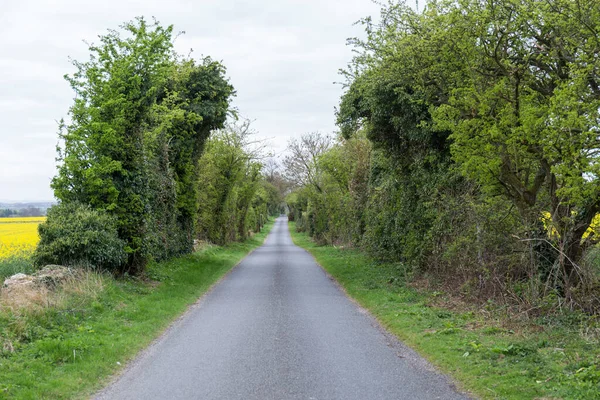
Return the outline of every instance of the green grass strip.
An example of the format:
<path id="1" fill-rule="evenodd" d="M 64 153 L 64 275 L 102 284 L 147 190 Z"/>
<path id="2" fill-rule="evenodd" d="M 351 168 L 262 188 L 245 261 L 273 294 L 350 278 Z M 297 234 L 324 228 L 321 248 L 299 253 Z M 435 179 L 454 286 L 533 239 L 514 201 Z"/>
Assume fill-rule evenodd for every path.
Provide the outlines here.
<path id="1" fill-rule="evenodd" d="M 401 264 L 381 264 L 357 250 L 316 245 L 305 233 L 296 233 L 294 223 L 290 223 L 290 230 L 295 243 L 309 251 L 321 266 L 343 286 L 349 295 L 374 315 L 384 327 L 458 382 L 460 387 L 480 398 L 491 399 L 600 399 L 600 326 L 580 315 L 568 314 L 558 317 L 547 317 L 521 325 L 509 320 L 507 316 L 496 316 L 479 311 L 474 306 L 473 311 L 455 311 L 439 306 L 444 303 L 444 294 L 437 292 L 424 292 L 407 285 L 406 271 Z"/>
<path id="2" fill-rule="evenodd" d="M 252 250 L 260 246 L 273 225 L 271 221 L 263 231 L 244 243 L 231 244 L 225 247 L 212 247 L 187 256 L 150 266 L 148 273 L 151 280 L 145 281 L 131 279 L 119 280 L 105 277 L 104 289 L 92 301 L 82 297 L 74 297 L 68 307 L 57 310 L 50 308 L 44 312 L 27 318 L 16 318 L 8 313 L 0 313 L 0 339 L 5 339 L 19 331 L 19 340 L 10 345 L 14 348 L 9 350 L 0 342 L 0 398 L 21 399 L 53 399 L 86 398 L 110 382 L 112 376 L 120 370 L 143 349 L 159 336 L 169 325 Z M 14 324 L 21 324 L 23 329 L 17 329 Z"/>

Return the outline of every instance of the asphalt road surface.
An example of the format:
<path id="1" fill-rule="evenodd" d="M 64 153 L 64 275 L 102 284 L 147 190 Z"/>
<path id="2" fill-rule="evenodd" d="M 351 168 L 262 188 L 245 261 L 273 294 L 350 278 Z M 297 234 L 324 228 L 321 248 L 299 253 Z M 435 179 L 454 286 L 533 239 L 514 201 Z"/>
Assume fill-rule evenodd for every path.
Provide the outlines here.
<path id="1" fill-rule="evenodd" d="M 448 379 L 437 373 L 420 357 L 384 332 L 371 317 L 348 298 L 315 262 L 311 255 L 293 244 L 287 226 L 287 217 L 278 219 L 265 244 L 250 255 L 128 368 L 112 385 L 97 395 L 97 399 L 261 399 L 303 399 L 310 400 L 349 399 L 366 400 L 389 399 L 467 399 L 454 389 Z"/>

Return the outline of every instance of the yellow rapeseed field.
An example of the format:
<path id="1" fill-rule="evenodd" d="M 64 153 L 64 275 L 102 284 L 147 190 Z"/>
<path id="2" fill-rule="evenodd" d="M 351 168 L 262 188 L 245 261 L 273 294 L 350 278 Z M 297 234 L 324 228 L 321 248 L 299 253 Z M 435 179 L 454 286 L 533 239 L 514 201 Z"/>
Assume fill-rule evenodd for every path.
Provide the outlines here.
<path id="1" fill-rule="evenodd" d="M 44 217 L 31 217 L 27 218 L 0 218 L 0 259 L 23 255 L 24 256 L 30 255 L 34 250 L 39 240 L 37 229 L 38 225 L 46 220 Z"/>

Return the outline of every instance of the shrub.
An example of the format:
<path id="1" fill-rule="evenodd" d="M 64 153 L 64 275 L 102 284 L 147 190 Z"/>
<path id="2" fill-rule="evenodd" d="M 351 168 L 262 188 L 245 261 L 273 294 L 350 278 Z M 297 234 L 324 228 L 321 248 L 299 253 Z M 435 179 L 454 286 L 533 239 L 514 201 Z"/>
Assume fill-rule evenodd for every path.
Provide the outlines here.
<path id="1" fill-rule="evenodd" d="M 40 241 L 33 257 L 35 265 L 56 264 L 75 267 L 95 268 L 112 271 L 117 270 L 127 262 L 127 255 L 125 249 L 126 243 L 118 236 L 116 219 L 103 211 L 92 209 L 88 206 L 77 203 L 62 203 L 51 208 L 48 212 L 47 221 L 39 226 Z"/>

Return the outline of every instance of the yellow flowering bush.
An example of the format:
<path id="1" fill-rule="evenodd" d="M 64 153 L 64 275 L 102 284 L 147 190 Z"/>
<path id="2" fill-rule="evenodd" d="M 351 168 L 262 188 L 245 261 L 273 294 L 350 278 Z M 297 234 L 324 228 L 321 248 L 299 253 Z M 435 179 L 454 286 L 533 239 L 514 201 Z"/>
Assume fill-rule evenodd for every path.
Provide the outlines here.
<path id="1" fill-rule="evenodd" d="M 32 217 L 28 218 L 0 218 L 0 259 L 3 259 L 16 256 L 29 256 L 34 251 L 39 239 L 37 228 L 39 224 L 46 220 L 42 217 Z"/>

